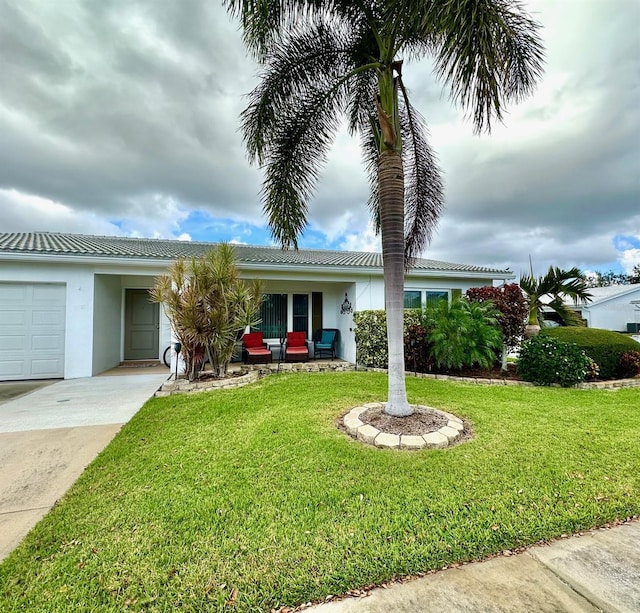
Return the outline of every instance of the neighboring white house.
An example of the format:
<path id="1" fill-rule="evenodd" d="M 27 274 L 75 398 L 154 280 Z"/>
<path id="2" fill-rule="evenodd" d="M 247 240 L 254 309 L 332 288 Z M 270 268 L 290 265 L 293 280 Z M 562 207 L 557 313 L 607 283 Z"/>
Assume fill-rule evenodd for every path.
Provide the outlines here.
<path id="1" fill-rule="evenodd" d="M 567 305 L 576 310 L 586 322 L 588 327 L 624 332 L 640 332 L 640 284 L 633 284 L 591 288 L 588 290 L 592 295 L 591 301 L 586 303 L 580 302 L 576 305 L 571 301 L 566 301 Z"/>
<path id="2" fill-rule="evenodd" d="M 213 247 L 212 243 L 48 233 L 0 233 L 0 380 L 86 377 L 100 373 L 128 360 L 159 359 L 171 341 L 170 326 L 160 307 L 148 301 L 148 292 L 158 275 L 164 274 L 171 261 L 181 256 L 201 256 Z M 338 356 L 355 363 L 355 346 L 352 310 L 384 309 L 382 256 L 377 253 L 312 250 L 284 251 L 277 248 L 234 245 L 242 277 L 264 280 L 266 297 L 261 314 L 264 337 L 275 341 L 284 331 L 305 330 L 309 337 L 319 328 L 337 328 L 341 331 Z M 514 279 L 511 271 L 419 259 L 406 276 L 405 306 L 417 306 L 443 296 L 450 298 L 471 288 Z"/>

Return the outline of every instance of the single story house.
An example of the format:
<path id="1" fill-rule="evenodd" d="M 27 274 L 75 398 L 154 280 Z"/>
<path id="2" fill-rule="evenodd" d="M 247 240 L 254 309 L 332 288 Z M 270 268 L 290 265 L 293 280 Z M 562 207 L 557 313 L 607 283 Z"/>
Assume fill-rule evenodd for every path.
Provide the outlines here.
<path id="1" fill-rule="evenodd" d="M 129 360 L 159 360 L 171 342 L 171 326 L 160 305 L 149 302 L 148 291 L 173 260 L 179 257 L 201 256 L 213 247 L 212 243 L 54 233 L 0 233 L 0 380 L 88 377 L 95 375 Z M 356 351 L 353 327 L 353 310 L 384 309 L 382 254 L 317 250 L 284 251 L 273 247 L 234 245 L 243 278 L 261 278 L 265 285 L 265 300 L 261 311 L 263 336 L 275 342 L 284 331 L 306 331 L 309 337 L 320 327 L 340 329 L 339 357 L 355 363 Z M 419 259 L 406 276 L 405 305 L 415 307 L 441 297 L 451 298 L 471 288 L 514 279 L 511 271 Z"/>
<path id="2" fill-rule="evenodd" d="M 617 285 L 591 288 L 587 290 L 592 294 L 591 302 L 580 302 L 576 305 L 573 301 L 569 300 L 565 303 L 576 311 L 586 322 L 588 327 L 623 332 L 640 332 L 640 284 L 632 284 L 630 285 Z"/>

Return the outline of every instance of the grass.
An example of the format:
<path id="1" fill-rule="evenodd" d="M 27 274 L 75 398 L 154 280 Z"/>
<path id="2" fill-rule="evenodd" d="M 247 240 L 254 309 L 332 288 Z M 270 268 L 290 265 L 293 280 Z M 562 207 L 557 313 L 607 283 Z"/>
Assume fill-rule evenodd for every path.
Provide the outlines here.
<path id="1" fill-rule="evenodd" d="M 361 586 L 489 555 L 640 513 L 640 388 L 609 391 L 472 385 L 408 378 L 409 400 L 456 413 L 474 426 L 474 440 L 446 450 L 403 451 L 379 450 L 358 444 L 336 428 L 337 417 L 354 406 L 386 397 L 386 377 L 372 373 L 314 373 L 272 376 L 255 385 L 237 390 L 150 400 L 0 568 L 0 611 L 260 611 L 317 600 Z"/>

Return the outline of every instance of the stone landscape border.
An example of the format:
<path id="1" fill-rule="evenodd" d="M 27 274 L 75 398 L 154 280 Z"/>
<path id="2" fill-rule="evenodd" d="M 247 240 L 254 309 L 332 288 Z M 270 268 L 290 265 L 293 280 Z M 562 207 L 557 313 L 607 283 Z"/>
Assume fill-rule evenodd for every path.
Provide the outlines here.
<path id="1" fill-rule="evenodd" d="M 273 373 L 282 372 L 374 372 L 387 373 L 387 369 L 359 366 L 351 363 L 339 361 L 333 362 L 317 361 L 319 362 L 270 364 L 264 365 L 242 366 L 242 375 L 222 380 L 211 379 L 204 381 L 197 381 L 189 382 L 187 378 L 175 380 L 172 376 L 160 389 L 155 395 L 161 397 L 178 394 L 184 394 L 221 389 L 237 388 L 254 382 Z M 539 387 L 531 383 L 517 380 L 503 379 L 474 378 L 426 373 L 414 373 L 406 372 L 407 378 L 411 377 L 427 379 L 444 380 L 474 384 Z M 640 387 L 640 378 L 636 378 L 582 383 L 572 387 L 574 389 L 612 389 Z"/>
<path id="2" fill-rule="evenodd" d="M 387 403 L 368 403 L 351 409 L 343 418 L 342 422 L 348 434 L 362 443 L 382 448 L 417 450 L 427 448 L 445 448 L 451 445 L 460 437 L 464 430 L 464 422 L 456 416 L 438 409 L 421 405 L 410 405 L 415 409 L 430 410 L 448 419 L 447 424 L 432 432 L 422 435 L 415 435 L 393 434 L 382 431 L 375 427 L 360 420 L 360 416 L 370 409 L 384 409 Z"/>

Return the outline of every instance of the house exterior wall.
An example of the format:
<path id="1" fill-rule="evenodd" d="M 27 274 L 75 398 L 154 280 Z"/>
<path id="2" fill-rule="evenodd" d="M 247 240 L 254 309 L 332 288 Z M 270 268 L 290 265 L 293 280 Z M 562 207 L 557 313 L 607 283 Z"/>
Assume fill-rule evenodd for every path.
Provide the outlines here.
<path id="1" fill-rule="evenodd" d="M 635 305 L 631 304 L 631 300 L 640 300 L 640 288 L 634 292 L 631 292 L 624 295 L 612 298 L 597 304 L 588 305 L 587 307 L 582 307 L 582 315 L 587 321 L 587 325 L 591 327 L 623 332 L 627 331 L 627 323 L 640 323 L 640 310 Z"/>
<path id="2" fill-rule="evenodd" d="M 312 328 L 312 304 L 311 297 L 314 292 L 322 292 L 322 312 L 323 328 L 337 328 L 341 331 L 337 352 L 338 357 L 345 359 L 348 351 L 349 337 L 349 327 L 352 327 L 352 317 L 340 315 L 340 308 L 345 294 L 353 285 L 352 283 L 319 281 L 309 279 L 305 281 L 291 281 L 283 278 L 265 281 L 264 288 L 265 293 L 283 293 L 288 295 L 288 315 L 287 330 L 291 330 L 293 321 L 292 302 L 292 294 L 308 294 L 310 299 L 309 322 L 308 336 L 310 339 L 315 332 Z M 266 342 L 277 343 L 279 339 L 264 338 Z"/>
<path id="3" fill-rule="evenodd" d="M 0 263 L 0 279 L 4 281 L 61 283 L 66 285 L 65 378 L 88 377 L 118 365 L 123 358 L 125 289 L 151 289 L 157 276 L 165 273 L 169 261 L 120 259 L 93 261 L 72 256 L 64 256 L 51 261 L 47 255 L 21 259 L 3 259 Z M 351 362 L 356 360 L 353 314 L 341 314 L 341 307 L 346 295 L 354 311 L 384 308 L 384 285 L 382 275 L 374 271 L 369 273 L 360 269 L 321 267 L 286 267 L 276 270 L 266 265 L 258 266 L 240 266 L 242 277 L 247 279 L 258 278 L 264 281 L 266 292 L 279 292 L 285 294 L 323 292 L 323 327 L 338 328 L 341 334 L 337 354 L 342 358 Z M 492 284 L 492 278 L 474 278 L 455 271 L 451 276 L 430 277 L 427 273 L 407 275 L 406 289 L 460 290 L 464 292 L 470 287 Z M 169 321 L 161 307 L 158 360 L 172 340 Z M 292 318 L 292 308 L 287 312 Z M 292 329 L 290 320 L 287 327 Z"/>
<path id="4" fill-rule="evenodd" d="M 409 273 L 405 280 L 405 290 L 412 290 L 447 291 L 451 300 L 454 290 L 458 290 L 463 294 L 469 289 L 473 287 L 492 286 L 494 280 L 490 278 L 440 277 L 429 278 Z M 384 281 L 382 276 L 369 276 L 358 280 L 352 287 L 355 298 L 353 306 L 354 311 L 373 310 L 385 309 L 384 288 Z M 355 335 L 353 331 L 353 315 L 344 322 L 349 324 L 343 332 L 343 336 L 347 341 L 343 356 L 348 362 L 356 363 L 356 352 Z M 348 292 L 350 301 L 352 292 Z"/>
<path id="5" fill-rule="evenodd" d="M 94 306 L 93 329 L 93 349 L 92 374 L 98 374 L 118 365 L 121 357 L 121 330 L 122 322 L 121 299 L 121 280 L 119 276 L 97 274 L 94 279 Z"/>

